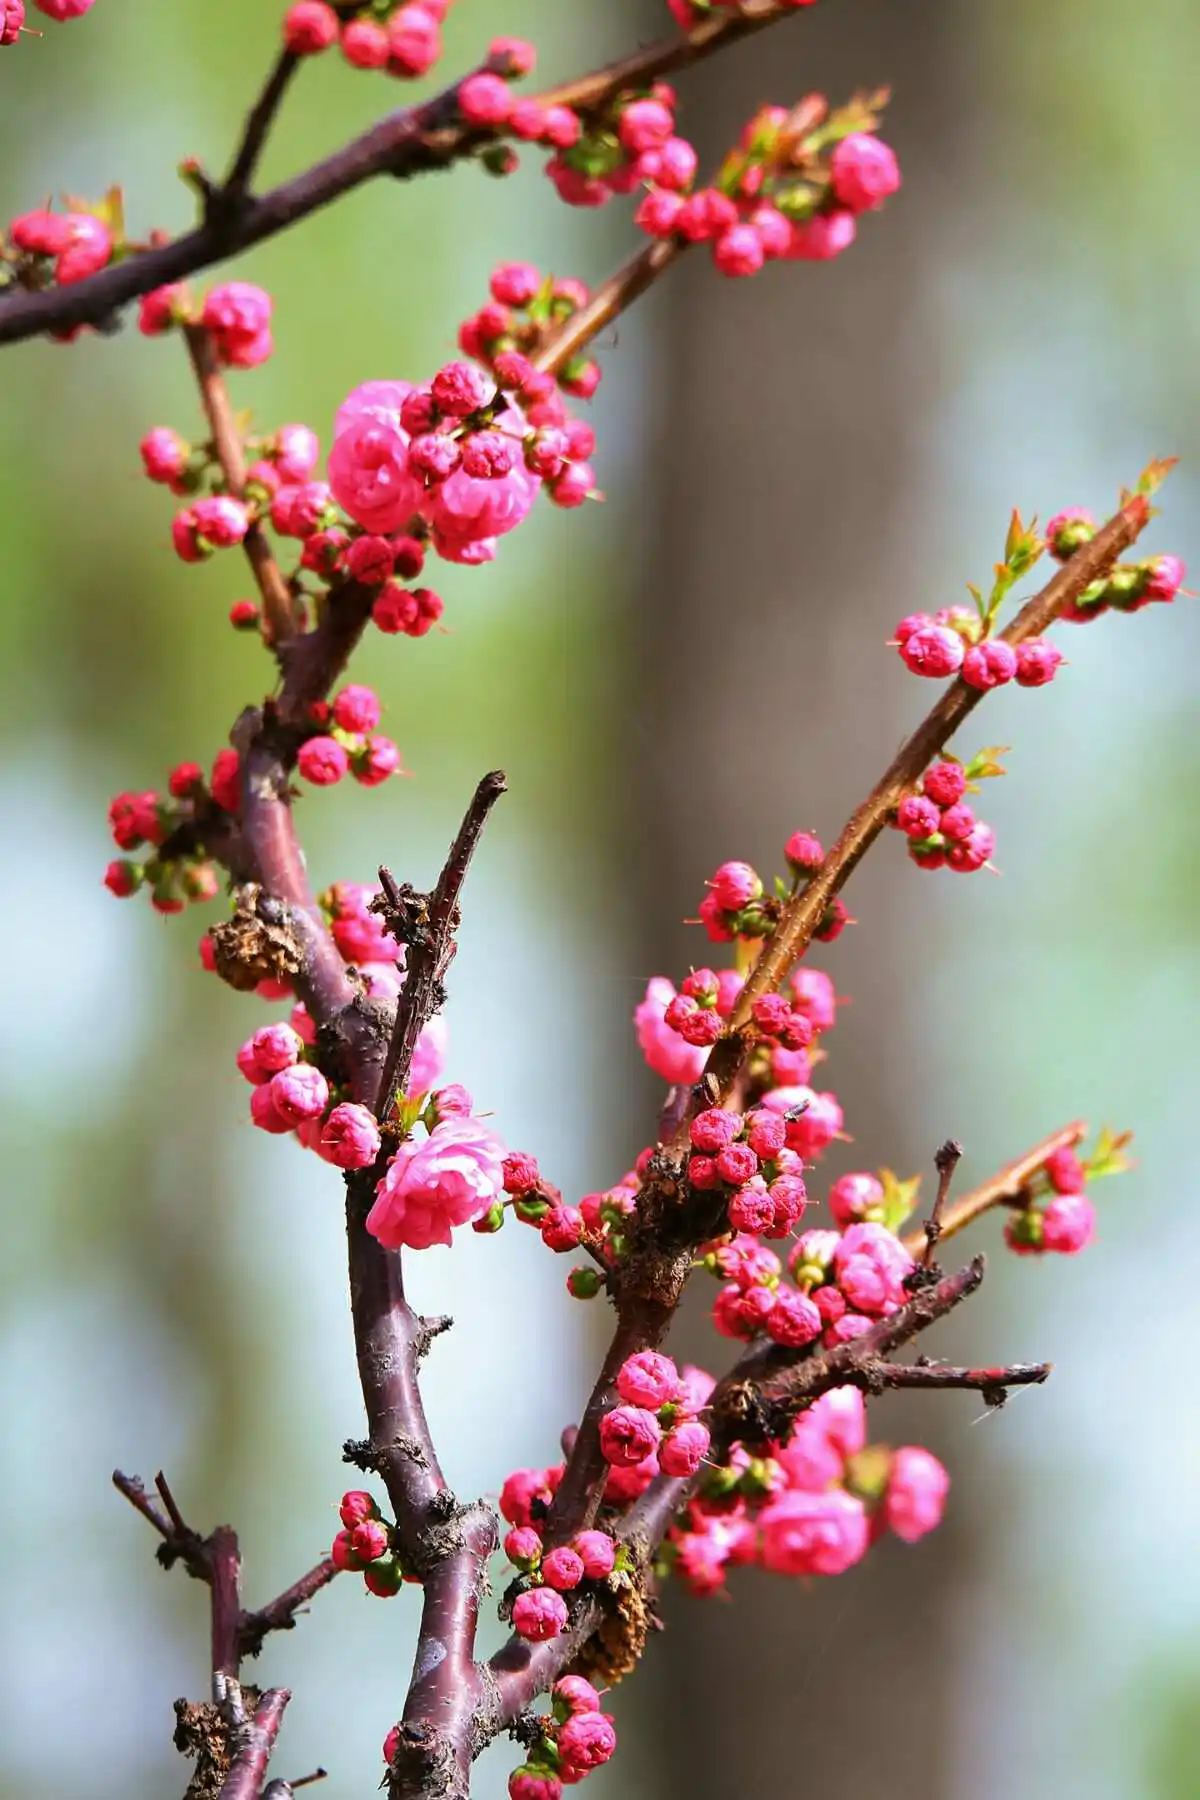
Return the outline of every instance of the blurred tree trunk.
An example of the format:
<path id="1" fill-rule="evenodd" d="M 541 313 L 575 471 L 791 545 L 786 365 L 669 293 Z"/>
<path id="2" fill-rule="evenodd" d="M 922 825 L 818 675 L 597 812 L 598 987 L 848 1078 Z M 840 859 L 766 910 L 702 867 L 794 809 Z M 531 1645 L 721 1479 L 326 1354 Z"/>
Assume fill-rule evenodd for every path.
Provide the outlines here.
<path id="1" fill-rule="evenodd" d="M 900 152 L 906 190 L 881 216 L 864 219 L 855 249 L 836 266 L 795 265 L 744 283 L 719 279 L 698 252 L 656 299 L 652 346 L 663 413 L 654 423 L 648 589 L 637 627 L 641 687 L 631 716 L 647 722 L 632 747 L 648 966 L 677 973 L 708 954 L 700 932 L 667 925 L 694 913 L 704 878 L 723 857 L 746 857 L 775 872 L 788 830 L 815 826 L 826 843 L 887 761 L 915 706 L 884 643 L 897 617 L 934 599 L 921 584 L 921 537 L 934 508 L 922 478 L 923 422 L 937 411 L 944 389 L 932 299 L 944 197 L 967 146 L 953 71 L 956 7 L 871 2 L 805 16 L 700 72 L 689 86 L 685 130 L 703 120 L 703 153 L 717 156 L 757 104 L 894 83 L 898 94 L 884 131 Z M 670 1598 L 667 1639 L 645 1672 L 662 1760 L 655 1800 L 775 1794 L 934 1800 L 947 1791 L 944 1731 L 928 1699 L 951 1685 L 950 1578 L 980 1526 L 959 1516 L 917 1552 L 884 1543 L 858 1573 L 813 1589 L 753 1575 L 735 1579 L 734 1605 Z M 910 943 L 920 897 L 894 844 L 886 843 L 855 880 L 849 902 L 863 926 L 814 958 L 855 1001 L 831 1037 L 828 1082 L 841 1096 L 855 1144 L 826 1158 L 828 1173 L 889 1163 L 906 1172 L 931 1162 L 932 1142 L 919 1141 L 920 1059 L 907 1048 L 915 997 Z M 937 1442 L 939 1416 L 877 1406 L 873 1435 Z M 697 1310 L 678 1347 L 717 1368 L 724 1349 Z"/>

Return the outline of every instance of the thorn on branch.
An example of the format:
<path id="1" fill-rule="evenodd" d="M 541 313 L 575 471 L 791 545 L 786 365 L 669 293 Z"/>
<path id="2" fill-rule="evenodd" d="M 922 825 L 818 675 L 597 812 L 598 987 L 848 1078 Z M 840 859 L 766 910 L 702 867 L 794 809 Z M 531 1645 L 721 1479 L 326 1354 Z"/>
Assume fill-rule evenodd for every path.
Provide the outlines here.
<path id="1" fill-rule="evenodd" d="M 453 1317 L 448 1315 L 431 1317 L 418 1316 L 418 1329 L 414 1336 L 413 1345 L 413 1355 L 418 1364 L 423 1360 L 435 1339 L 452 1329 L 454 1322 Z"/>

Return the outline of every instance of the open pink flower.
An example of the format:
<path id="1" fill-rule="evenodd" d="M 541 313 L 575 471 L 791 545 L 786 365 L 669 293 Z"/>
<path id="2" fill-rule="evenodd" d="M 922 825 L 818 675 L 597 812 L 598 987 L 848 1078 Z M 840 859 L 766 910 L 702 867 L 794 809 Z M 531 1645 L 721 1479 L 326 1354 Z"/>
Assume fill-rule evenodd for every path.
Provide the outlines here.
<path id="1" fill-rule="evenodd" d="M 674 1084 L 691 1084 L 698 1079 L 707 1058 L 707 1050 L 702 1046 L 691 1046 L 676 1032 L 666 1025 L 664 1017 L 667 1007 L 676 996 L 674 984 L 665 977 L 651 977 L 644 999 L 635 1010 L 634 1019 L 639 1044 L 648 1065 L 665 1080 Z"/>
<path id="2" fill-rule="evenodd" d="M 774 1572 L 790 1575 L 838 1575 L 862 1558 L 868 1546 L 868 1522 L 862 1501 L 839 1489 L 823 1493 L 788 1491 L 763 1510 L 759 1517 L 763 1566 Z"/>
<path id="3" fill-rule="evenodd" d="M 909 1297 L 903 1283 L 913 1266 L 912 1259 L 897 1237 L 880 1224 L 860 1223 L 849 1227 L 840 1240 L 834 1259 L 834 1269 L 838 1284 L 851 1306 L 861 1313 L 880 1315 L 901 1306 Z"/>
<path id="4" fill-rule="evenodd" d="M 503 1145 L 479 1121 L 469 1117 L 453 1117 L 440 1123 L 425 1140 L 406 1140 L 398 1150 L 378 1186 L 377 1197 L 366 1221 L 368 1229 L 384 1247 L 423 1249 L 435 1243 L 450 1245 L 452 1227 L 466 1225 L 482 1215 L 502 1193 Z"/>
<path id="5" fill-rule="evenodd" d="M 921 1446 L 904 1446 L 893 1454 L 883 1505 L 883 1513 L 887 1524 L 898 1537 L 911 1544 L 940 1524 L 950 1483 L 949 1474 L 938 1459 Z"/>

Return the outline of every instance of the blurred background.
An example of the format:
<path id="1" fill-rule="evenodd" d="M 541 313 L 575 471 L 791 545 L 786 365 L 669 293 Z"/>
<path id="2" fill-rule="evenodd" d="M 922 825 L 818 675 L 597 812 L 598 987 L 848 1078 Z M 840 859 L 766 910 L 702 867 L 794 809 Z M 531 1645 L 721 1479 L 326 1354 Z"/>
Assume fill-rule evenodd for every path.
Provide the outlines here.
<path id="1" fill-rule="evenodd" d="M 431 880 L 477 775 L 503 764 L 512 786 L 472 873 L 451 1001 L 452 1072 L 572 1196 L 614 1181 L 651 1134 L 657 1091 L 637 1065 L 628 1018 L 648 976 L 700 955 L 682 926 L 716 861 L 742 855 L 773 869 L 791 828 L 832 835 L 929 700 L 882 644 L 902 613 L 957 601 L 998 555 L 1009 510 L 1107 509 L 1153 454 L 1183 455 L 1149 544 L 1200 562 L 1194 374 L 1200 342 L 1194 82 L 1200 20 L 1186 0 L 1010 0 L 832 1 L 685 78 L 682 126 L 716 156 L 758 102 L 888 83 L 905 188 L 842 262 L 725 283 L 695 257 L 610 336 L 597 418 L 605 508 L 536 516 L 487 571 L 446 571 L 447 634 L 368 643 L 356 672 L 379 687 L 414 780 L 302 803 L 315 879 L 368 878 L 381 858 L 419 883 Z M 925 1168 L 945 1135 L 964 1141 L 968 1185 L 1072 1116 L 1137 1128 L 1137 1170 L 1103 1189 L 1100 1243 L 1079 1262 L 994 1260 L 987 1292 L 933 1346 L 941 1355 L 1054 1359 L 1055 1379 L 994 1416 L 961 1394 L 874 1407 L 874 1435 L 931 1443 L 955 1478 L 947 1526 L 913 1550 L 889 1541 L 854 1573 L 816 1590 L 744 1575 L 728 1604 L 673 1597 L 640 1679 L 614 1698 L 624 1748 L 594 1791 L 639 1800 L 730 1800 L 755 1791 L 828 1800 L 1189 1800 L 1200 1788 L 1200 1449 L 1189 1315 L 1200 1234 L 1191 1135 L 1199 970 L 1195 602 L 1069 634 L 1070 667 L 1046 694 L 1003 693 L 961 744 L 1011 743 L 1010 776 L 986 795 L 1002 877 L 922 876 L 888 839 L 849 890 L 857 927 L 819 957 L 848 996 L 828 1070 L 854 1137 L 825 1166 Z M 152 424 L 199 429 L 178 344 L 118 338 L 6 351 L 0 372 L 5 943 L 0 973 L 0 1063 L 7 1186 L 0 1391 L 7 1477 L 0 1487 L 0 1795 L 27 1800 L 181 1793 L 170 1702 L 206 1686 L 206 1598 L 154 1565 L 149 1531 L 108 1487 L 110 1470 L 167 1471 L 190 1520 L 240 1529 L 250 1603 L 264 1601 L 324 1552 L 360 1412 L 345 1299 L 340 1194 L 327 1169 L 251 1130 L 233 1052 L 262 1012 L 198 972 L 199 915 L 168 921 L 102 892 L 108 797 L 213 752 L 263 681 L 262 653 L 222 625 L 246 581 L 234 557 L 186 570 L 170 554 L 168 498 L 140 477 L 136 442 Z M 468 168 L 403 189 L 378 183 L 230 269 L 277 293 L 277 356 L 234 390 L 266 426 L 300 417 L 326 434 L 339 398 L 366 377 L 429 375 L 502 256 L 597 280 L 636 243 L 627 202 L 586 216 L 562 208 L 532 164 L 506 184 Z M 188 222 L 181 156 L 219 168 L 276 41 L 278 0 L 103 0 L 85 20 L 25 42 L 0 67 L 0 212 L 124 181 L 133 230 Z M 560 1425 L 577 1415 L 607 1320 L 567 1300 L 562 1265 L 516 1229 L 418 1259 L 415 1301 L 461 1321 L 428 1362 L 427 1400 L 454 1484 L 494 1493 L 506 1469 L 552 1458 Z M 261 1657 L 261 1677 L 295 1691 L 274 1772 L 329 1767 L 328 1800 L 371 1792 L 408 1677 L 416 1604 L 382 1605 L 344 1581 Z M 445 68 L 464 68 L 496 30 L 535 36 L 551 79 L 671 29 L 660 1 L 461 0 Z M 267 161 L 272 179 L 324 153 L 398 98 L 332 58 L 305 72 Z M 480 1765 L 478 1794 L 497 1800 L 515 1754 L 504 1744 Z M 724 1349 L 697 1318 L 679 1341 L 717 1367 Z"/>

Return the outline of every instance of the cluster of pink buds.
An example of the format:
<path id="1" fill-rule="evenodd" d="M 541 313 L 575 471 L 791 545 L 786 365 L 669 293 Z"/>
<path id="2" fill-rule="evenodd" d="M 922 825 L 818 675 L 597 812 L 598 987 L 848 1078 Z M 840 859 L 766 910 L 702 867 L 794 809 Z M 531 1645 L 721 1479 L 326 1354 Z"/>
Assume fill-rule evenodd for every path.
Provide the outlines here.
<path id="1" fill-rule="evenodd" d="M 109 805 L 108 818 L 115 846 L 127 853 L 144 847 L 147 853 L 140 862 L 127 856 L 108 863 L 103 883 L 115 897 L 127 898 L 146 885 L 155 909 L 166 914 L 181 912 L 187 903 L 213 900 L 221 883 L 205 848 L 205 832 L 221 826 L 221 814 L 236 814 L 240 804 L 237 753 L 226 749 L 217 754 L 207 783 L 200 764 L 183 762 L 169 773 L 166 795 L 153 791 L 117 794 Z"/>
<path id="2" fill-rule="evenodd" d="M 711 186 L 693 187 L 695 156 L 646 173 L 649 189 L 637 209 L 637 223 L 652 236 L 711 245 L 714 264 L 721 273 L 736 278 L 755 274 L 772 260 L 830 260 L 854 242 L 858 215 L 881 206 L 901 185 L 895 153 L 875 135 L 882 95 L 857 100 L 831 113 L 823 96 L 811 94 L 791 109 L 775 106 L 763 108 L 745 127 L 738 148 L 727 157 Z"/>
<path id="3" fill-rule="evenodd" d="M 600 1694 L 582 1675 L 561 1676 L 551 1691 L 551 1713 L 538 1720 L 539 1732 L 530 1744 L 526 1762 L 510 1775 L 508 1786 L 509 1800 L 561 1800 L 564 1785 L 573 1785 L 610 1760 L 616 1748 L 616 1734 L 612 1718 L 600 1710 Z"/>
<path id="4" fill-rule="evenodd" d="M 862 1559 L 871 1544 L 888 1530 L 910 1544 L 938 1526 L 950 1481 L 941 1463 L 922 1447 L 908 1446 L 896 1449 L 866 1443 L 866 1408 L 857 1389 L 841 1386 L 824 1395 L 801 1415 L 783 1443 L 765 1445 L 766 1454 L 754 1455 L 737 1445 L 726 1465 L 709 1471 L 670 1533 L 662 1554 L 662 1572 L 676 1574 L 694 1595 L 720 1592 L 730 1566 L 756 1565 L 775 1573 L 799 1577 L 840 1575 Z"/>
<path id="5" fill-rule="evenodd" d="M 561 472 L 559 465 L 587 461 L 596 443 L 590 427 L 570 417 L 558 394 L 558 389 L 578 399 L 591 399 L 602 377 L 599 363 L 581 354 L 567 361 L 554 377 L 538 370 L 532 360 L 548 334 L 563 326 L 589 299 L 588 287 L 576 278 L 544 276 L 533 263 L 506 263 L 498 265 L 491 276 L 489 301 L 464 321 L 459 330 L 460 349 L 486 367 L 499 387 L 510 393 L 523 411 L 527 424 L 539 434 L 550 429 L 566 435 L 553 456 L 554 440 L 526 439 L 525 452 L 536 472 L 552 482 Z"/>
<path id="6" fill-rule="evenodd" d="M 1031 638 L 1015 646 L 1002 637 L 980 638 L 978 618 L 966 608 L 945 608 L 932 615 L 922 613 L 905 616 L 894 629 L 893 640 L 906 667 L 915 674 L 939 680 L 957 674 L 971 687 L 986 691 L 1015 680 L 1019 686 L 1038 687 L 1051 681 L 1063 659 L 1061 652 L 1044 638 Z"/>
<path id="7" fill-rule="evenodd" d="M 973 872 L 987 866 L 996 844 L 993 829 L 978 819 L 965 797 L 968 791 L 974 791 L 981 776 L 1001 773 L 988 751 L 965 766 L 950 758 L 931 765 L 916 789 L 901 800 L 890 823 L 906 836 L 910 858 L 922 869 L 934 870 L 946 867 L 957 872 Z"/>
<path id="8" fill-rule="evenodd" d="M 691 187 L 699 161 L 691 142 L 675 133 L 677 99 L 674 89 L 662 80 L 642 89 L 623 89 L 606 114 L 590 116 L 586 120 L 564 108 L 556 108 L 552 135 L 544 129 L 538 136 L 557 150 L 545 169 L 561 199 L 574 206 L 599 207 L 617 195 L 630 195 L 649 182 L 660 183 L 664 191 L 676 192 Z"/>
<path id="9" fill-rule="evenodd" d="M 1005 1227 L 1005 1239 L 1009 1247 L 1021 1255 L 1076 1254 L 1093 1242 L 1096 1210 L 1084 1191 L 1088 1181 L 1127 1169 L 1131 1165 L 1124 1152 L 1130 1134 L 1115 1134 L 1103 1130 L 1092 1153 L 1084 1158 L 1068 1145 L 1051 1154 L 1039 1174 L 1028 1184 Z"/>
<path id="10" fill-rule="evenodd" d="M 363 1490 L 352 1490 L 343 1495 L 338 1509 L 342 1526 L 333 1539 L 330 1556 L 338 1570 L 362 1572 L 367 1590 L 378 1597 L 389 1598 L 396 1594 L 405 1580 L 416 1580 L 414 1576 L 407 1575 L 393 1544 L 393 1528 L 382 1516 L 372 1496 Z"/>
<path id="11" fill-rule="evenodd" d="M 825 855 L 818 839 L 809 832 L 795 832 L 789 839 L 784 851 L 791 875 L 790 883 L 778 877 L 769 895 L 758 873 L 750 864 L 737 860 L 721 864 L 707 884 L 707 890 L 697 912 L 711 942 L 718 943 L 766 938 L 774 931 L 786 896 L 803 890 L 820 867 Z M 839 897 L 832 898 L 813 936 L 820 942 L 833 942 L 851 921 Z"/>
<path id="12" fill-rule="evenodd" d="M 765 1104 L 745 1114 L 719 1108 L 708 1108 L 692 1118 L 689 1129 L 692 1152 L 688 1164 L 688 1178 L 695 1189 L 722 1191 L 727 1197 L 727 1223 L 731 1231 L 780 1239 L 789 1235 L 808 1204 L 801 1155 L 788 1144 L 789 1131 L 803 1130 L 804 1104 L 793 1121 L 786 1112 Z"/>
<path id="13" fill-rule="evenodd" d="M 691 1477 L 701 1465 L 710 1447 L 710 1433 L 696 1416 L 707 1398 L 707 1389 L 685 1379 L 671 1358 L 650 1350 L 629 1356 L 617 1374 L 616 1387 L 621 1403 L 605 1413 L 600 1424 L 600 1447 L 605 1460 L 617 1470 L 641 1470 L 653 1458 L 660 1472 L 675 1477 Z"/>
<path id="14" fill-rule="evenodd" d="M 400 753 L 393 740 L 375 732 L 381 713 L 381 705 L 373 689 L 352 683 L 342 688 L 331 703 L 315 702 L 308 709 L 315 725 L 329 728 L 303 741 L 296 755 L 297 773 L 316 787 L 335 785 L 349 772 L 363 786 L 374 787 L 402 769 Z"/>
<path id="15" fill-rule="evenodd" d="M 380 1151 L 381 1137 L 375 1118 L 365 1106 L 346 1101 L 331 1105 L 331 1091 L 327 1078 L 312 1059 L 312 1047 L 292 1023 L 279 1022 L 259 1028 L 242 1046 L 237 1055 L 237 1066 L 252 1088 L 249 1111 L 254 1125 L 273 1134 L 295 1133 L 299 1141 L 336 1167 L 349 1170 L 370 1166 Z"/>
<path id="16" fill-rule="evenodd" d="M 60 213 L 42 209 L 19 216 L 11 222 L 6 238 L 0 238 L 0 268 L 7 264 L 16 280 L 24 286 L 68 285 L 84 280 L 106 266 L 112 258 L 116 240 L 104 205 L 95 210 L 84 210 L 81 203 L 75 203 L 72 209 Z"/>
<path id="17" fill-rule="evenodd" d="M 158 336 L 185 324 L 201 326 L 209 333 L 219 362 L 225 366 L 244 369 L 262 365 L 274 351 L 271 327 L 273 300 L 266 290 L 252 283 L 233 281 L 212 288 L 197 306 L 183 283 L 154 289 L 142 297 L 139 309 L 139 329 L 146 336 Z"/>

